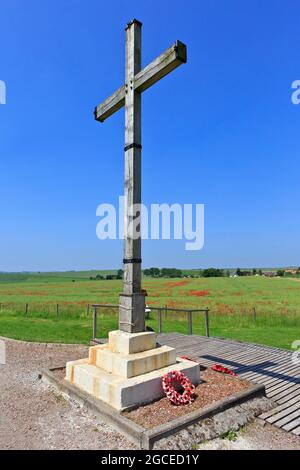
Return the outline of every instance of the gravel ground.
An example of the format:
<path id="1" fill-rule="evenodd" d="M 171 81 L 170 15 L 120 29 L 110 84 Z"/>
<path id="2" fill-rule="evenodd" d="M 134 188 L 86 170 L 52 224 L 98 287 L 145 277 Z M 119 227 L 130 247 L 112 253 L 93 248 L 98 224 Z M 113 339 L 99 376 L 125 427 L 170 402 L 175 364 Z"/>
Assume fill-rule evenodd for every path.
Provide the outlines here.
<path id="1" fill-rule="evenodd" d="M 163 439 L 154 444 L 154 448 L 157 449 L 183 450 L 198 449 L 200 443 L 215 440 L 220 436 L 231 430 L 236 432 L 255 420 L 257 416 L 273 407 L 273 403 L 265 397 L 257 397 L 240 404 L 231 407 L 209 418 L 200 421 L 191 425 L 175 434 L 170 438 Z"/>
<path id="2" fill-rule="evenodd" d="M 67 401 L 60 395 L 53 393 L 53 389 L 42 383 L 38 376 L 41 369 L 63 365 L 68 361 L 87 356 L 88 348 L 76 345 L 61 345 L 30 343 L 4 339 L 6 344 L 6 365 L 0 365 L 0 449 L 134 449 L 133 445 L 120 434 L 116 432 L 89 412 L 72 401 Z"/>
<path id="3" fill-rule="evenodd" d="M 218 438 L 204 443 L 198 446 L 198 450 L 300 450 L 300 439 L 296 436 L 270 425 L 263 426 L 260 420 L 255 420 L 254 422 L 243 428 L 238 432 L 236 440 L 232 441 L 228 439 L 222 439 Z"/>
<path id="4" fill-rule="evenodd" d="M 76 345 L 58 345 L 20 342 L 3 338 L 6 345 L 6 365 L 0 365 L 0 449 L 121 449 L 132 449 L 136 448 L 119 433 L 113 430 L 91 413 L 72 401 L 66 400 L 41 381 L 38 376 L 41 369 L 60 366 L 70 360 L 87 357 L 88 347 Z M 260 400 L 252 402 L 220 414 L 203 424 L 192 426 L 192 430 L 183 430 L 176 436 L 160 442 L 157 448 L 168 449 L 220 449 L 300 449 L 300 439 L 268 425 L 264 427 L 256 421 L 242 428 L 235 442 L 225 439 L 214 439 L 198 446 L 196 442 L 215 437 L 226 429 L 236 426 L 239 427 L 250 421 L 260 407 L 267 406 Z"/>

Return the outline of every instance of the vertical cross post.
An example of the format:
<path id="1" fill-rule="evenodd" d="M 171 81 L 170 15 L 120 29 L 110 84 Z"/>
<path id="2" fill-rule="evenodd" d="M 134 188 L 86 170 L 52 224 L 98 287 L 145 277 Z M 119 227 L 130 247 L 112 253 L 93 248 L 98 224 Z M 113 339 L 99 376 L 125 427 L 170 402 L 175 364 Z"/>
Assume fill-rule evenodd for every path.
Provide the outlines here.
<path id="1" fill-rule="evenodd" d="M 126 66 L 125 89 L 125 185 L 124 189 L 125 203 L 125 211 L 124 266 L 123 292 L 120 296 L 119 325 L 120 330 L 131 333 L 141 332 L 145 330 L 145 297 L 141 290 L 141 213 L 141 98 L 141 93 L 135 90 L 135 76 L 141 69 L 141 31 L 142 23 L 136 20 L 127 24 L 126 33 Z"/>
<path id="2" fill-rule="evenodd" d="M 120 295 L 119 310 L 119 329 L 129 333 L 136 333 L 145 331 L 145 296 L 141 290 L 141 158 L 141 94 L 146 90 L 182 64 L 187 63 L 187 47 L 179 40 L 141 70 L 141 33 L 142 23 L 134 18 L 126 27 L 126 70 L 125 83 L 109 97 L 96 107 L 94 113 L 97 121 L 103 122 L 110 116 L 120 109 L 125 106 L 125 205 L 124 212 L 125 216 L 124 245 L 124 276 L 123 291 Z"/>

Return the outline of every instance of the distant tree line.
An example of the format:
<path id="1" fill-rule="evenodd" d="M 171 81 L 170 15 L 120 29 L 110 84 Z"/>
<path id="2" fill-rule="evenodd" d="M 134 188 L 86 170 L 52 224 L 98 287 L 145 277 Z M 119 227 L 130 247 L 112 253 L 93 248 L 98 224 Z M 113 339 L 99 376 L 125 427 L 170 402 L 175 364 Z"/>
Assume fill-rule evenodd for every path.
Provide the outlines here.
<path id="1" fill-rule="evenodd" d="M 156 277 L 178 278 L 179 278 L 183 277 L 183 273 L 180 269 L 172 268 L 162 268 L 162 269 L 153 267 L 155 268 L 153 268 L 145 269 L 143 272 L 145 276 Z"/>
<path id="2" fill-rule="evenodd" d="M 210 268 L 193 272 L 194 273 L 187 274 L 183 273 L 182 270 L 174 268 L 165 268 L 159 269 L 161 268 L 152 267 L 154 268 L 144 269 L 143 271 L 144 275 L 155 278 L 177 278 L 188 277 L 192 278 L 199 277 L 225 277 L 230 275 L 230 272 L 215 268 Z"/>
<path id="3" fill-rule="evenodd" d="M 186 272 L 176 268 L 163 268 L 151 267 L 153 268 L 144 269 L 143 272 L 144 276 L 155 278 L 197 278 L 202 277 L 206 278 L 211 277 L 224 277 L 237 276 L 241 277 L 246 276 L 279 276 L 281 277 L 291 275 L 290 270 L 280 269 L 273 271 L 262 271 L 262 269 L 242 269 L 238 268 L 234 271 L 226 270 L 212 267 L 205 269 L 193 270 Z M 111 274 L 103 275 L 99 274 L 90 277 L 90 280 L 119 280 L 123 279 L 123 270 L 119 269 L 116 274 Z M 292 274 L 300 275 L 300 266 L 299 268 Z"/>
<path id="4" fill-rule="evenodd" d="M 250 270 L 242 270 L 239 268 L 237 268 L 236 273 L 237 276 L 248 276 L 255 275 L 257 274 L 256 269 Z"/>
<path id="5" fill-rule="evenodd" d="M 110 274 L 103 276 L 105 275 L 97 274 L 97 275 L 93 277 L 92 275 L 90 278 L 90 280 L 118 280 L 123 279 L 123 270 L 121 269 L 119 270 L 118 270 L 117 274 Z"/>
<path id="6" fill-rule="evenodd" d="M 200 272 L 200 276 L 203 277 L 227 277 L 231 274 L 230 273 L 229 271 L 225 271 L 221 269 L 213 268 L 209 268 L 201 271 Z"/>

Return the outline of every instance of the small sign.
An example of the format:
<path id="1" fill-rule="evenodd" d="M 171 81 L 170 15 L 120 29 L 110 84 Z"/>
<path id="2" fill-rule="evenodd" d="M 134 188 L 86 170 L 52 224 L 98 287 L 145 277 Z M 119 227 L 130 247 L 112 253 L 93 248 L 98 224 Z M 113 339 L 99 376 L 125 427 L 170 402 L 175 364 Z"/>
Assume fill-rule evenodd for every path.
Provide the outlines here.
<path id="1" fill-rule="evenodd" d="M 4 341 L 2 340 L 0 340 L 0 365 L 5 365 L 6 363 L 6 346 Z"/>

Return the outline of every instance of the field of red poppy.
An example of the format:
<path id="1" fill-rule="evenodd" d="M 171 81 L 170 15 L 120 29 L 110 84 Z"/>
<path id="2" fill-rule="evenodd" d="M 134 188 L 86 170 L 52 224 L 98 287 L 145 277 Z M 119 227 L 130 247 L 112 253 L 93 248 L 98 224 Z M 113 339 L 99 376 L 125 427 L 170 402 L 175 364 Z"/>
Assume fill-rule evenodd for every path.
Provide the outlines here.
<path id="1" fill-rule="evenodd" d="M 300 339 L 300 280 L 288 278 L 267 278 L 258 276 L 237 278 L 208 278 L 160 279 L 144 278 L 143 286 L 147 291 L 147 305 L 154 307 L 147 322 L 152 328 L 157 329 L 157 321 L 155 307 L 165 307 L 177 309 L 195 309 L 210 308 L 210 329 L 212 335 L 289 348 L 294 340 Z M 122 288 L 121 281 L 89 280 L 90 273 L 70 273 L 68 274 L 30 275 L 15 279 L 0 280 L 0 335 L 34 341 L 73 342 L 88 342 L 91 336 L 92 316 L 87 306 L 95 303 L 118 304 L 118 295 Z M 163 332 L 177 331 L 187 333 L 187 316 L 182 312 L 169 312 L 163 316 Z M 99 312 L 99 327 L 104 337 L 110 329 L 117 328 L 117 312 L 112 310 Z M 193 333 L 204 334 L 204 316 L 200 314 L 193 314 Z"/>

